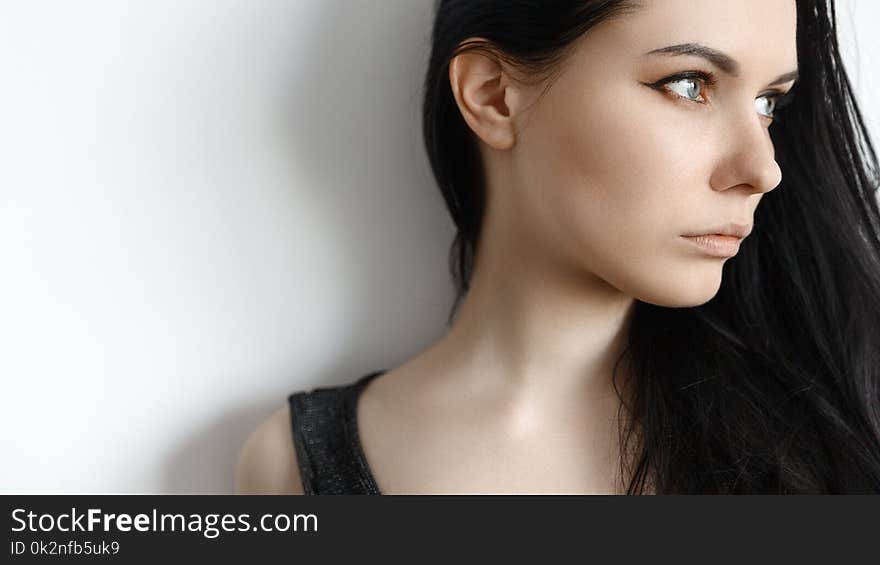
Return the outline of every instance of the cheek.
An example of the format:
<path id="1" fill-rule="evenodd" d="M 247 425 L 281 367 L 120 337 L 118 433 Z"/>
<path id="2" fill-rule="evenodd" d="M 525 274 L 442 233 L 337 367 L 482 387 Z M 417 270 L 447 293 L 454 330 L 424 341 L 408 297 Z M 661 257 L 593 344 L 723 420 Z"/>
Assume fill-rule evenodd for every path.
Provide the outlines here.
<path id="1" fill-rule="evenodd" d="M 622 290 L 625 286 L 633 294 L 667 296 L 661 302 L 675 303 L 668 291 L 648 288 L 658 283 L 674 289 L 693 283 L 695 262 L 680 249 L 679 235 L 699 221 L 700 210 L 693 210 L 698 190 L 704 190 L 708 182 L 703 163 L 708 162 L 708 140 L 700 138 L 699 127 L 681 118 L 688 113 L 653 103 L 624 106 L 605 100 L 594 100 L 588 106 L 585 101 L 567 108 L 556 107 L 530 141 L 536 153 L 531 172 L 532 194 L 541 194 L 532 204 L 539 211 L 545 232 L 556 253 L 563 253 L 567 262 L 592 271 Z M 692 293 L 697 301 L 711 289 L 717 269 L 704 262 L 695 266 L 703 271 L 698 288 Z M 597 112 L 589 108 L 605 108 L 611 111 Z"/>
<path id="2" fill-rule="evenodd" d="M 636 100 L 629 106 L 594 99 L 592 105 L 583 102 L 547 123 L 552 126 L 541 145 L 542 178 L 554 180 L 544 186 L 550 197 L 544 204 L 555 208 L 553 214 L 561 227 L 574 230 L 588 241 L 603 241 L 614 253 L 650 251 L 659 238 L 676 235 L 689 224 L 686 212 L 688 196 L 707 183 L 699 165 L 703 160 L 698 154 L 701 140 L 689 136 L 690 126 L 681 123 L 681 114 L 657 110 L 657 104 L 638 104 Z M 605 108 L 609 111 L 591 111 L 591 108 Z M 669 118 L 679 117 L 678 124 Z"/>

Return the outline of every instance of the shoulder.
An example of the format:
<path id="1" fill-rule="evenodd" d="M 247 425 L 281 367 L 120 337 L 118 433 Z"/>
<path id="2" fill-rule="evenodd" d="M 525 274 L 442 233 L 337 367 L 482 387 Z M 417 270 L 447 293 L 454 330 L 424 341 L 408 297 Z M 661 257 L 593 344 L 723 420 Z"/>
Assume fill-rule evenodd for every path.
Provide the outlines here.
<path id="1" fill-rule="evenodd" d="M 304 494 L 293 441 L 291 426 L 291 415 L 289 403 L 284 405 L 276 410 L 253 431 L 239 449 L 235 469 L 235 492 L 239 494 Z"/>

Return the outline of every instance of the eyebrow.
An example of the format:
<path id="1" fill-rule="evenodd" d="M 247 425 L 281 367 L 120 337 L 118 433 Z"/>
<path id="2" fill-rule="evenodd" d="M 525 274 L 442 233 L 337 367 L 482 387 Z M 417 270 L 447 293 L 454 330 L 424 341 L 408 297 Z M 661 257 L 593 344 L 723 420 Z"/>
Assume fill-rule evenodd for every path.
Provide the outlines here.
<path id="1" fill-rule="evenodd" d="M 716 49 L 697 43 L 684 43 L 660 48 L 649 51 L 644 55 L 660 54 L 663 55 L 680 56 L 684 55 L 702 57 L 717 67 L 724 72 L 734 77 L 739 77 L 740 71 L 740 64 L 734 59 L 728 55 Z M 772 86 L 798 79 L 798 69 L 782 74 L 769 83 L 768 86 Z"/>

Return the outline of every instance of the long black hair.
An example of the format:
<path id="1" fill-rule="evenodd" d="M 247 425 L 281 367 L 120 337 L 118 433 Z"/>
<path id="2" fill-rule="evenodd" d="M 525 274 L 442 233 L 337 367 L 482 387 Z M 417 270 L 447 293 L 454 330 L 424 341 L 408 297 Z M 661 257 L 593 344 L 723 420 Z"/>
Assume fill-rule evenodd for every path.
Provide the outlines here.
<path id="1" fill-rule="evenodd" d="M 621 406 L 628 416 L 620 426 L 621 468 L 628 483 L 627 493 L 880 493 L 880 260 L 880 220 L 877 160 L 838 50 L 834 0 L 797 0 L 797 43 L 799 74 L 792 99 L 769 129 L 783 177 L 780 188 L 765 195 L 756 211 L 753 233 L 724 270 L 720 292 L 698 307 L 665 308 L 637 300 L 626 347 L 613 372 L 625 361 L 632 376 Z M 448 256 L 457 295 L 449 317 L 450 325 L 471 280 L 485 207 L 484 175 L 475 137 L 460 114 L 449 84 L 448 65 L 454 55 L 479 48 L 539 81 L 551 78 L 574 41 L 596 24 L 639 8 L 633 0 L 441 0 L 436 3 L 431 54 L 424 84 L 423 133 L 430 165 L 457 231 Z"/>

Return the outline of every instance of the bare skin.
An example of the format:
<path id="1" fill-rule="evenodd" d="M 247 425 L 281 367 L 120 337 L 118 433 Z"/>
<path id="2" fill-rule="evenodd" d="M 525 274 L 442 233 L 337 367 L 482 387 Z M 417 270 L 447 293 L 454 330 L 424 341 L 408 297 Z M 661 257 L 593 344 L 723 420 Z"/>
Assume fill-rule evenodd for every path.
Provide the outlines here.
<path id="1" fill-rule="evenodd" d="M 705 255 L 680 235 L 730 222 L 751 224 L 761 197 L 782 181 L 768 129 L 767 92 L 790 90 L 793 80 L 771 85 L 777 77 L 797 69 L 795 0 L 654 0 L 636 14 L 597 26 L 580 39 L 548 94 L 538 98 L 543 85 L 523 85 L 499 62 L 476 52 L 458 56 L 450 66 L 450 80 L 460 111 L 478 139 L 487 172 L 488 212 L 472 286 L 450 331 L 433 345 L 370 383 L 362 394 L 358 412 L 364 452 L 383 493 L 620 493 L 626 488 L 619 471 L 616 418 L 620 402 L 611 385 L 611 366 L 622 349 L 635 299 L 672 308 L 703 305 L 717 293 L 726 259 Z M 300 492 L 286 406 L 274 414 L 242 447 L 237 474 L 237 492 Z M 698 43 L 720 50 L 739 62 L 739 76 L 733 77 L 700 56 L 645 55 L 646 51 L 682 43 Z M 719 77 L 716 85 L 678 80 L 659 89 L 648 85 L 681 71 L 711 71 Z"/>

